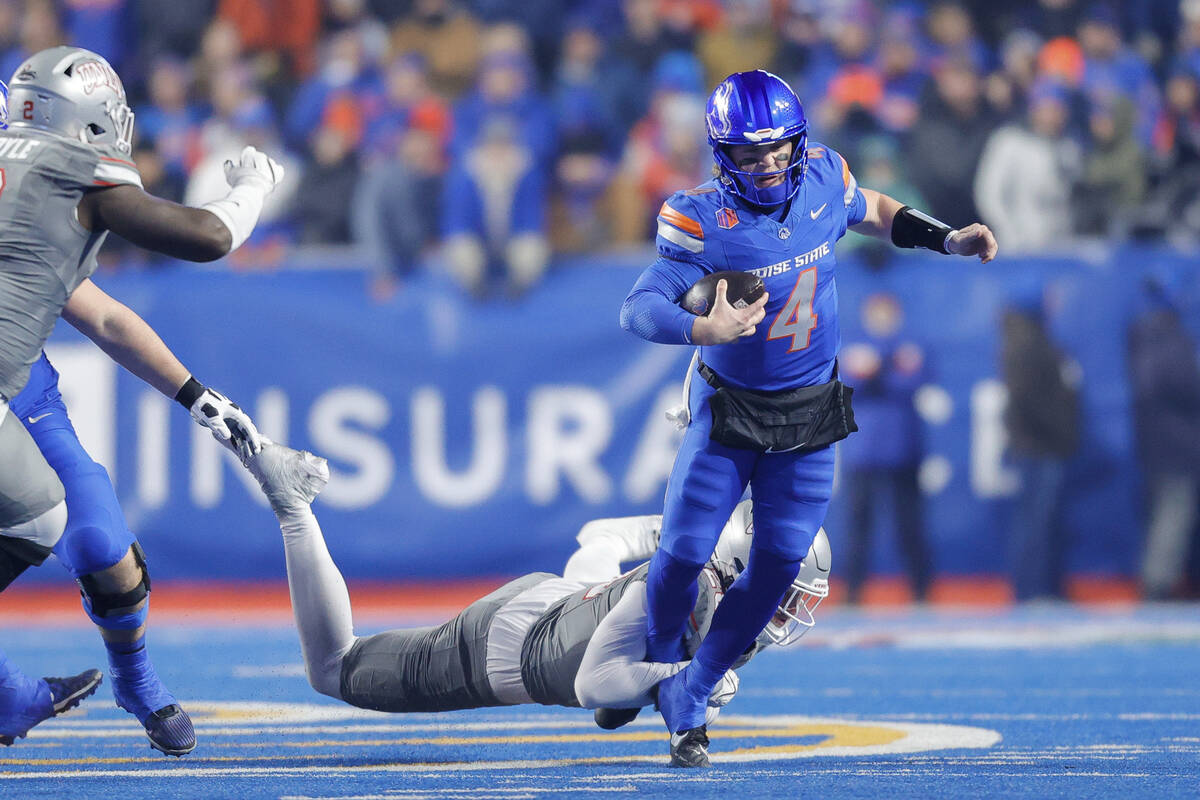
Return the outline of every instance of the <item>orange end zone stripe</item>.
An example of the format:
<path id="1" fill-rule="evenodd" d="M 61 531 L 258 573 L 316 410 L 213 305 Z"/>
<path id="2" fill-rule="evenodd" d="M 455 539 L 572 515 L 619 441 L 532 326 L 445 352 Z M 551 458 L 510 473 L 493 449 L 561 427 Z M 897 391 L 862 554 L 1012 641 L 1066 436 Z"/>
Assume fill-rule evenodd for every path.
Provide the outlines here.
<path id="1" fill-rule="evenodd" d="M 690 218 L 674 209 L 664 202 L 659 213 L 659 218 L 668 223 L 698 238 L 703 239 L 703 231 L 699 222 Z"/>
<path id="2" fill-rule="evenodd" d="M 239 582 L 154 581 L 150 614 L 154 621 L 165 624 L 248 625 L 292 622 L 288 586 L 284 581 Z M 452 617 L 472 602 L 491 592 L 508 580 L 504 578 L 482 578 L 439 582 L 425 581 L 399 582 L 375 581 L 351 581 L 349 589 L 356 622 L 399 625 L 443 621 Z M 13 585 L 0 595 L 0 627 L 28 628 L 89 626 L 90 622 L 81 609 L 78 590 L 73 583 L 23 587 Z"/>
<path id="3" fill-rule="evenodd" d="M 291 623 L 290 597 L 285 582 L 155 582 L 151 615 L 157 623 L 174 625 L 247 626 Z M 430 581 L 391 582 L 383 581 L 351 581 L 350 592 L 356 623 L 373 626 L 402 626 L 445 621 L 507 581 L 503 577 L 438 582 Z M 73 583 L 10 587 L 0 597 L 0 627 L 31 629 L 46 627 L 91 627 L 80 607 L 78 592 Z M 1009 581 L 996 575 L 943 576 L 932 585 L 929 602 L 938 606 L 1002 607 L 1014 603 Z M 1109 576 L 1075 575 L 1067 580 L 1068 599 L 1081 604 L 1130 604 L 1140 599 L 1135 579 Z M 867 581 L 861 596 L 861 605 L 879 607 L 903 606 L 913 601 L 904 577 L 878 577 Z M 846 601 L 845 582 L 834 579 L 827 604 L 840 605 Z"/>

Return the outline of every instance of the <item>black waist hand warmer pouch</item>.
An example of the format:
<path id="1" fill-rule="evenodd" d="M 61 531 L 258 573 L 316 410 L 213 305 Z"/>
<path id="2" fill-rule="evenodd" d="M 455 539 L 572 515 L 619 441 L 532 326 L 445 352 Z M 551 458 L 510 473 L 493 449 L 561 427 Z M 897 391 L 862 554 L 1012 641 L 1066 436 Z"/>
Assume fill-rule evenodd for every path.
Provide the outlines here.
<path id="1" fill-rule="evenodd" d="M 851 399 L 854 390 L 837 379 L 835 370 L 833 380 L 824 384 L 774 392 L 758 392 L 726 385 L 707 365 L 701 363 L 699 368 L 701 376 L 716 390 L 709 402 L 712 415 L 711 439 L 729 447 L 767 452 L 813 452 L 841 440 L 858 429 L 854 421 Z"/>

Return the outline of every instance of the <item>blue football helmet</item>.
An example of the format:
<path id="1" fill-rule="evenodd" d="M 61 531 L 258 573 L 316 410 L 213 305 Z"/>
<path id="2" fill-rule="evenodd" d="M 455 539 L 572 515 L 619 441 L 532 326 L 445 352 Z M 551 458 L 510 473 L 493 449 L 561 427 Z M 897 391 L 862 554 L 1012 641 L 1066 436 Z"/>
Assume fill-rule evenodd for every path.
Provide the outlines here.
<path id="1" fill-rule="evenodd" d="M 799 188 L 807 163 L 807 121 L 798 96 L 784 80 L 764 69 L 732 74 L 716 87 L 708 101 L 706 111 L 708 139 L 720 172 L 720 180 L 727 189 L 748 202 L 761 206 L 777 206 L 789 200 Z M 758 145 L 788 141 L 794 141 L 792 159 L 784 170 L 754 173 L 738 169 L 728 154 L 730 145 Z M 784 173 L 787 178 L 778 186 L 758 187 L 754 180 Z"/>

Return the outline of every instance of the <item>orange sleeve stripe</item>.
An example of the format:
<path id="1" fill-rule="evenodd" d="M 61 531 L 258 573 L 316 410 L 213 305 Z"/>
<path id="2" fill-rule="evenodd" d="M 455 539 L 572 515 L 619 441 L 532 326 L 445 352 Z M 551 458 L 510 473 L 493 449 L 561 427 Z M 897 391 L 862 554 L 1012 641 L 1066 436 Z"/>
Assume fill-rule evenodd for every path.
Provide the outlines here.
<path id="1" fill-rule="evenodd" d="M 844 188 L 849 188 L 851 181 L 851 173 L 847 162 L 844 156 L 842 156 L 842 169 Z"/>
<path id="2" fill-rule="evenodd" d="M 659 218 L 668 223 L 698 238 L 703 239 L 703 230 L 699 222 L 688 217 L 672 208 L 665 202 L 661 208 L 659 214 Z"/>
<path id="3" fill-rule="evenodd" d="M 127 160 L 103 156 L 98 157 L 102 161 L 106 161 L 126 165 L 131 167 L 136 168 L 136 164 L 134 162 Z"/>

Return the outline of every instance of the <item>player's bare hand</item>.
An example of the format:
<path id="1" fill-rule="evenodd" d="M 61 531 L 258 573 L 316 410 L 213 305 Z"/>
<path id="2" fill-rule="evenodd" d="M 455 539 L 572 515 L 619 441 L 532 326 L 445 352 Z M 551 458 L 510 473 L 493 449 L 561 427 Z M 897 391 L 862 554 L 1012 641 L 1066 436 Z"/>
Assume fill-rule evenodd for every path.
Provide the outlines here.
<path id="1" fill-rule="evenodd" d="M 225 161 L 224 166 L 227 181 L 232 188 L 245 183 L 258 185 L 268 195 L 283 179 L 284 169 L 278 162 L 251 146 L 246 146 L 242 152 L 236 165 L 232 160 Z"/>
<path id="2" fill-rule="evenodd" d="M 994 235 L 986 225 L 979 223 L 974 223 L 955 232 L 947 244 L 947 249 L 953 254 L 967 256 L 978 256 L 983 264 L 994 259 L 998 251 L 998 245 Z"/>
<path id="3" fill-rule="evenodd" d="M 692 338 L 694 343 L 702 345 L 711 345 L 732 342 L 739 338 L 753 335 L 756 331 L 756 327 L 764 318 L 766 304 L 770 295 L 766 292 L 755 302 L 742 308 L 737 308 L 730 304 L 727 298 L 727 282 L 723 279 L 717 282 L 715 290 L 715 300 L 712 309 L 706 317 L 698 317 L 693 327 Z"/>

